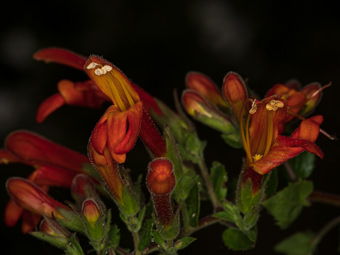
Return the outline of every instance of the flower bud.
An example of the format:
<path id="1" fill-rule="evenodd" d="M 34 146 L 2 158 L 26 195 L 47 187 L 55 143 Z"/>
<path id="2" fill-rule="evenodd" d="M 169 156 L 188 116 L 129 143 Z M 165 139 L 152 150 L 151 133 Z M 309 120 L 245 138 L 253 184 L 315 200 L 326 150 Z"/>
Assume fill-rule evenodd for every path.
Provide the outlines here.
<path id="1" fill-rule="evenodd" d="M 228 103 L 231 107 L 235 115 L 238 119 L 241 119 L 244 113 L 245 108 L 244 105 L 248 98 L 246 86 L 244 81 L 241 76 L 240 76 L 236 73 L 232 72 L 228 72 L 224 79 L 223 89 L 223 93 L 224 97 Z"/>
<path id="2" fill-rule="evenodd" d="M 186 84 L 188 88 L 197 92 L 202 96 L 215 105 L 216 105 L 222 108 L 228 108 L 228 105 L 224 100 L 221 94 L 221 93 L 215 84 L 210 78 L 203 74 L 196 72 L 189 72 L 186 77 Z"/>
<path id="3" fill-rule="evenodd" d="M 174 215 L 171 203 L 171 194 L 174 189 L 176 181 L 173 169 L 173 165 L 171 161 L 165 158 L 157 158 L 150 162 L 148 167 L 147 186 L 151 194 L 151 196 L 159 223 L 165 227 L 170 227 L 174 219 Z"/>
<path id="4" fill-rule="evenodd" d="M 101 216 L 102 214 L 98 204 L 92 199 L 90 198 L 84 201 L 82 207 L 82 214 L 90 225 L 93 226 L 95 225 L 97 221 Z"/>

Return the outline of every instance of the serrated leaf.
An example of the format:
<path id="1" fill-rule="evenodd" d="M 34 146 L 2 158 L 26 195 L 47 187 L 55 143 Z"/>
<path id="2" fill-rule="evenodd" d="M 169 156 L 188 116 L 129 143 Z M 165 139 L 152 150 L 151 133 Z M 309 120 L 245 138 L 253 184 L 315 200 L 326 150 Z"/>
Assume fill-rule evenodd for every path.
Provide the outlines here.
<path id="1" fill-rule="evenodd" d="M 211 172 L 211 179 L 214 191 L 218 200 L 221 201 L 227 196 L 227 192 L 226 183 L 228 179 L 226 170 L 225 169 L 224 165 L 223 165 L 219 162 L 215 161 L 212 163 Z"/>
<path id="2" fill-rule="evenodd" d="M 184 249 L 185 248 L 190 245 L 190 244 L 196 240 L 196 238 L 188 236 L 189 237 L 184 237 L 176 241 L 174 247 L 175 245 L 176 250 Z"/>
<path id="3" fill-rule="evenodd" d="M 185 200 L 186 206 L 188 211 L 189 221 L 190 226 L 195 227 L 198 225 L 199 218 L 200 212 L 200 199 L 198 186 L 197 185 L 193 188 L 192 188 L 187 199 Z"/>
<path id="4" fill-rule="evenodd" d="M 153 220 L 151 219 L 147 219 L 143 222 L 142 227 L 139 233 L 140 240 L 138 248 L 139 252 L 140 251 L 144 250 L 150 243 L 152 239 L 151 233 L 153 224 Z"/>
<path id="5" fill-rule="evenodd" d="M 282 241 L 278 244 L 275 247 L 275 251 L 278 252 L 283 253 L 287 255 L 312 255 L 314 250 L 315 246 L 312 241 L 314 236 L 313 233 L 309 232 L 300 232 L 293 235 Z"/>
<path id="6" fill-rule="evenodd" d="M 112 225 L 109 230 L 108 235 L 107 242 L 108 240 L 107 248 L 112 248 L 114 250 L 119 245 L 120 239 L 120 232 L 119 228 L 115 225 Z"/>
<path id="7" fill-rule="evenodd" d="M 287 187 L 280 191 L 275 195 L 263 202 L 263 205 L 268 211 L 275 219 L 278 225 L 282 228 L 286 228 L 297 218 L 301 211 L 303 206 L 308 205 L 306 198 L 312 193 L 313 189 L 313 183 L 309 181 L 301 181 L 296 183 L 290 183 Z"/>
<path id="8" fill-rule="evenodd" d="M 308 178 L 312 173 L 314 169 L 315 164 L 315 160 L 316 156 L 313 154 L 306 151 L 304 151 L 296 157 L 290 160 L 289 161 L 290 165 L 292 168 L 297 177 L 304 179 Z"/>
<path id="9" fill-rule="evenodd" d="M 258 207 L 258 205 L 260 201 L 261 196 L 261 192 L 257 192 L 256 194 L 253 194 L 252 188 L 252 184 L 250 179 L 248 179 L 245 184 L 244 183 L 240 190 L 237 201 L 237 204 L 241 211 L 242 212 L 246 214 L 247 213 L 251 212 Z"/>
<path id="10" fill-rule="evenodd" d="M 224 231 L 222 235 L 222 239 L 225 246 L 227 246 L 230 250 L 241 251 L 249 250 L 249 249 L 253 248 L 255 243 L 249 239 L 247 235 L 246 236 L 243 232 L 230 228 Z"/>
<path id="11" fill-rule="evenodd" d="M 218 212 L 213 215 L 215 217 L 223 220 L 232 222 L 236 224 L 238 226 L 241 224 L 242 220 L 242 218 L 240 214 L 239 208 L 235 205 L 227 201 L 224 201 L 222 204 L 224 211 Z"/>

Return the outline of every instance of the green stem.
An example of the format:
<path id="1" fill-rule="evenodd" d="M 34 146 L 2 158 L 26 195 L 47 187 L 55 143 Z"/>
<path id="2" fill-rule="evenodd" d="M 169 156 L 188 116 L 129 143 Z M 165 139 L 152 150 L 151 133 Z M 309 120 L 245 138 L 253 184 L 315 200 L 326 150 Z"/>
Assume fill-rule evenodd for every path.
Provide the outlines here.
<path id="1" fill-rule="evenodd" d="M 141 253 L 138 248 L 139 244 L 139 234 L 136 232 L 132 232 L 133 239 L 135 250 L 134 248 L 135 252 L 134 254 L 137 255 L 141 255 Z"/>
<path id="2" fill-rule="evenodd" d="M 203 159 L 203 157 L 200 157 L 200 159 L 198 163 L 201 171 L 202 177 L 204 180 L 207 190 L 209 196 L 212 203 L 213 207 L 215 211 L 220 207 L 220 204 L 216 196 L 213 188 L 208 170 Z"/>
<path id="3" fill-rule="evenodd" d="M 318 202 L 326 204 L 331 205 L 338 207 L 340 207 L 340 196 L 338 195 L 325 192 L 321 191 L 315 191 L 309 196 L 308 200 L 313 203 L 314 202 Z"/>
<path id="4" fill-rule="evenodd" d="M 180 237 L 189 236 L 195 232 L 196 232 L 204 228 L 212 225 L 216 223 L 220 222 L 220 220 L 214 217 L 209 215 L 199 220 L 197 227 L 191 227 L 186 229 L 184 228 L 181 230 Z"/>

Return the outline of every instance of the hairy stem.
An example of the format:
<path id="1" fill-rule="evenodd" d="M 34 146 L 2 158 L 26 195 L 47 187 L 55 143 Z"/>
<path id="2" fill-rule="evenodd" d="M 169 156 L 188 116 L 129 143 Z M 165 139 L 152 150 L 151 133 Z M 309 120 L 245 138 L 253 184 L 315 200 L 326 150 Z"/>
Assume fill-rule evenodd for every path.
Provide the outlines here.
<path id="1" fill-rule="evenodd" d="M 317 202 L 332 205 L 338 207 L 340 207 L 340 196 L 335 194 L 325 192 L 321 191 L 315 191 L 309 196 L 308 200 L 313 203 L 313 202 Z"/>
<path id="2" fill-rule="evenodd" d="M 201 156 L 201 158 L 199 162 L 199 167 L 201 171 L 202 177 L 204 180 L 207 190 L 209 196 L 212 204 L 215 211 L 220 207 L 220 204 L 215 194 L 211 181 L 209 173 L 204 161 Z"/>

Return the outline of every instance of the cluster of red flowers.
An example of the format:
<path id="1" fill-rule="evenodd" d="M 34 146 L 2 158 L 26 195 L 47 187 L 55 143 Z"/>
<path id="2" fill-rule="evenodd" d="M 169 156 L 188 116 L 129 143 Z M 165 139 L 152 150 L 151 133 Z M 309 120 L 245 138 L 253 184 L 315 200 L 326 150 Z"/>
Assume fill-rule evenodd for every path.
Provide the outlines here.
<path id="1" fill-rule="evenodd" d="M 84 82 L 74 82 L 63 79 L 58 85 L 58 93 L 46 99 L 39 107 L 36 118 L 41 123 L 45 118 L 64 104 L 94 108 L 101 107 L 105 101 L 112 103 L 97 123 L 90 138 L 88 146 L 88 157 L 56 144 L 31 132 L 19 131 L 11 133 L 7 138 L 4 149 L 0 151 L 1 163 L 23 163 L 32 166 L 35 170 L 27 179 L 19 178 L 12 178 L 7 181 L 7 189 L 11 197 L 5 212 L 5 221 L 7 225 L 14 226 L 22 215 L 23 221 L 23 232 L 29 232 L 36 226 L 42 217 L 63 217 L 56 208 L 69 208 L 46 195 L 50 186 L 66 187 L 81 190 L 74 181 L 76 176 L 87 174 L 83 169 L 84 164 L 92 163 L 104 181 L 112 197 L 119 207 L 124 208 L 126 183 L 122 177 L 120 167 L 126 160 L 126 154 L 133 148 L 138 137 L 142 139 L 148 149 L 156 159 L 150 163 L 147 181 L 148 188 L 154 200 L 159 199 L 170 211 L 169 195 L 174 188 L 176 180 L 171 162 L 167 158 L 166 142 L 151 119 L 150 110 L 160 116 L 164 114 L 153 97 L 134 84 L 114 65 L 98 56 L 84 57 L 63 49 L 50 48 L 41 50 L 34 55 L 34 59 L 63 64 L 85 72 L 90 79 Z M 243 180 L 252 180 L 253 193 L 259 191 L 262 176 L 284 162 L 305 150 L 322 157 L 323 153 L 314 143 L 318 137 L 323 119 L 320 114 L 306 119 L 303 117 L 311 112 L 320 100 L 322 87 L 318 84 L 311 84 L 299 90 L 293 83 L 284 85 L 280 84 L 274 86 L 262 100 L 249 96 L 245 82 L 238 74 L 231 72 L 226 75 L 221 92 L 209 78 L 199 73 L 189 73 L 186 80 L 188 89 L 183 92 L 182 103 L 188 114 L 226 134 L 234 144 L 238 143 L 245 149 L 246 163 Z M 288 137 L 283 135 L 286 124 L 297 116 L 302 119 L 297 129 Z M 173 214 L 166 213 L 162 220 L 166 226 L 172 220 Z M 157 208 L 157 201 L 155 207 L 158 215 L 162 217 L 164 208 Z M 93 212 L 92 207 L 87 208 L 88 200 L 84 210 Z"/>

